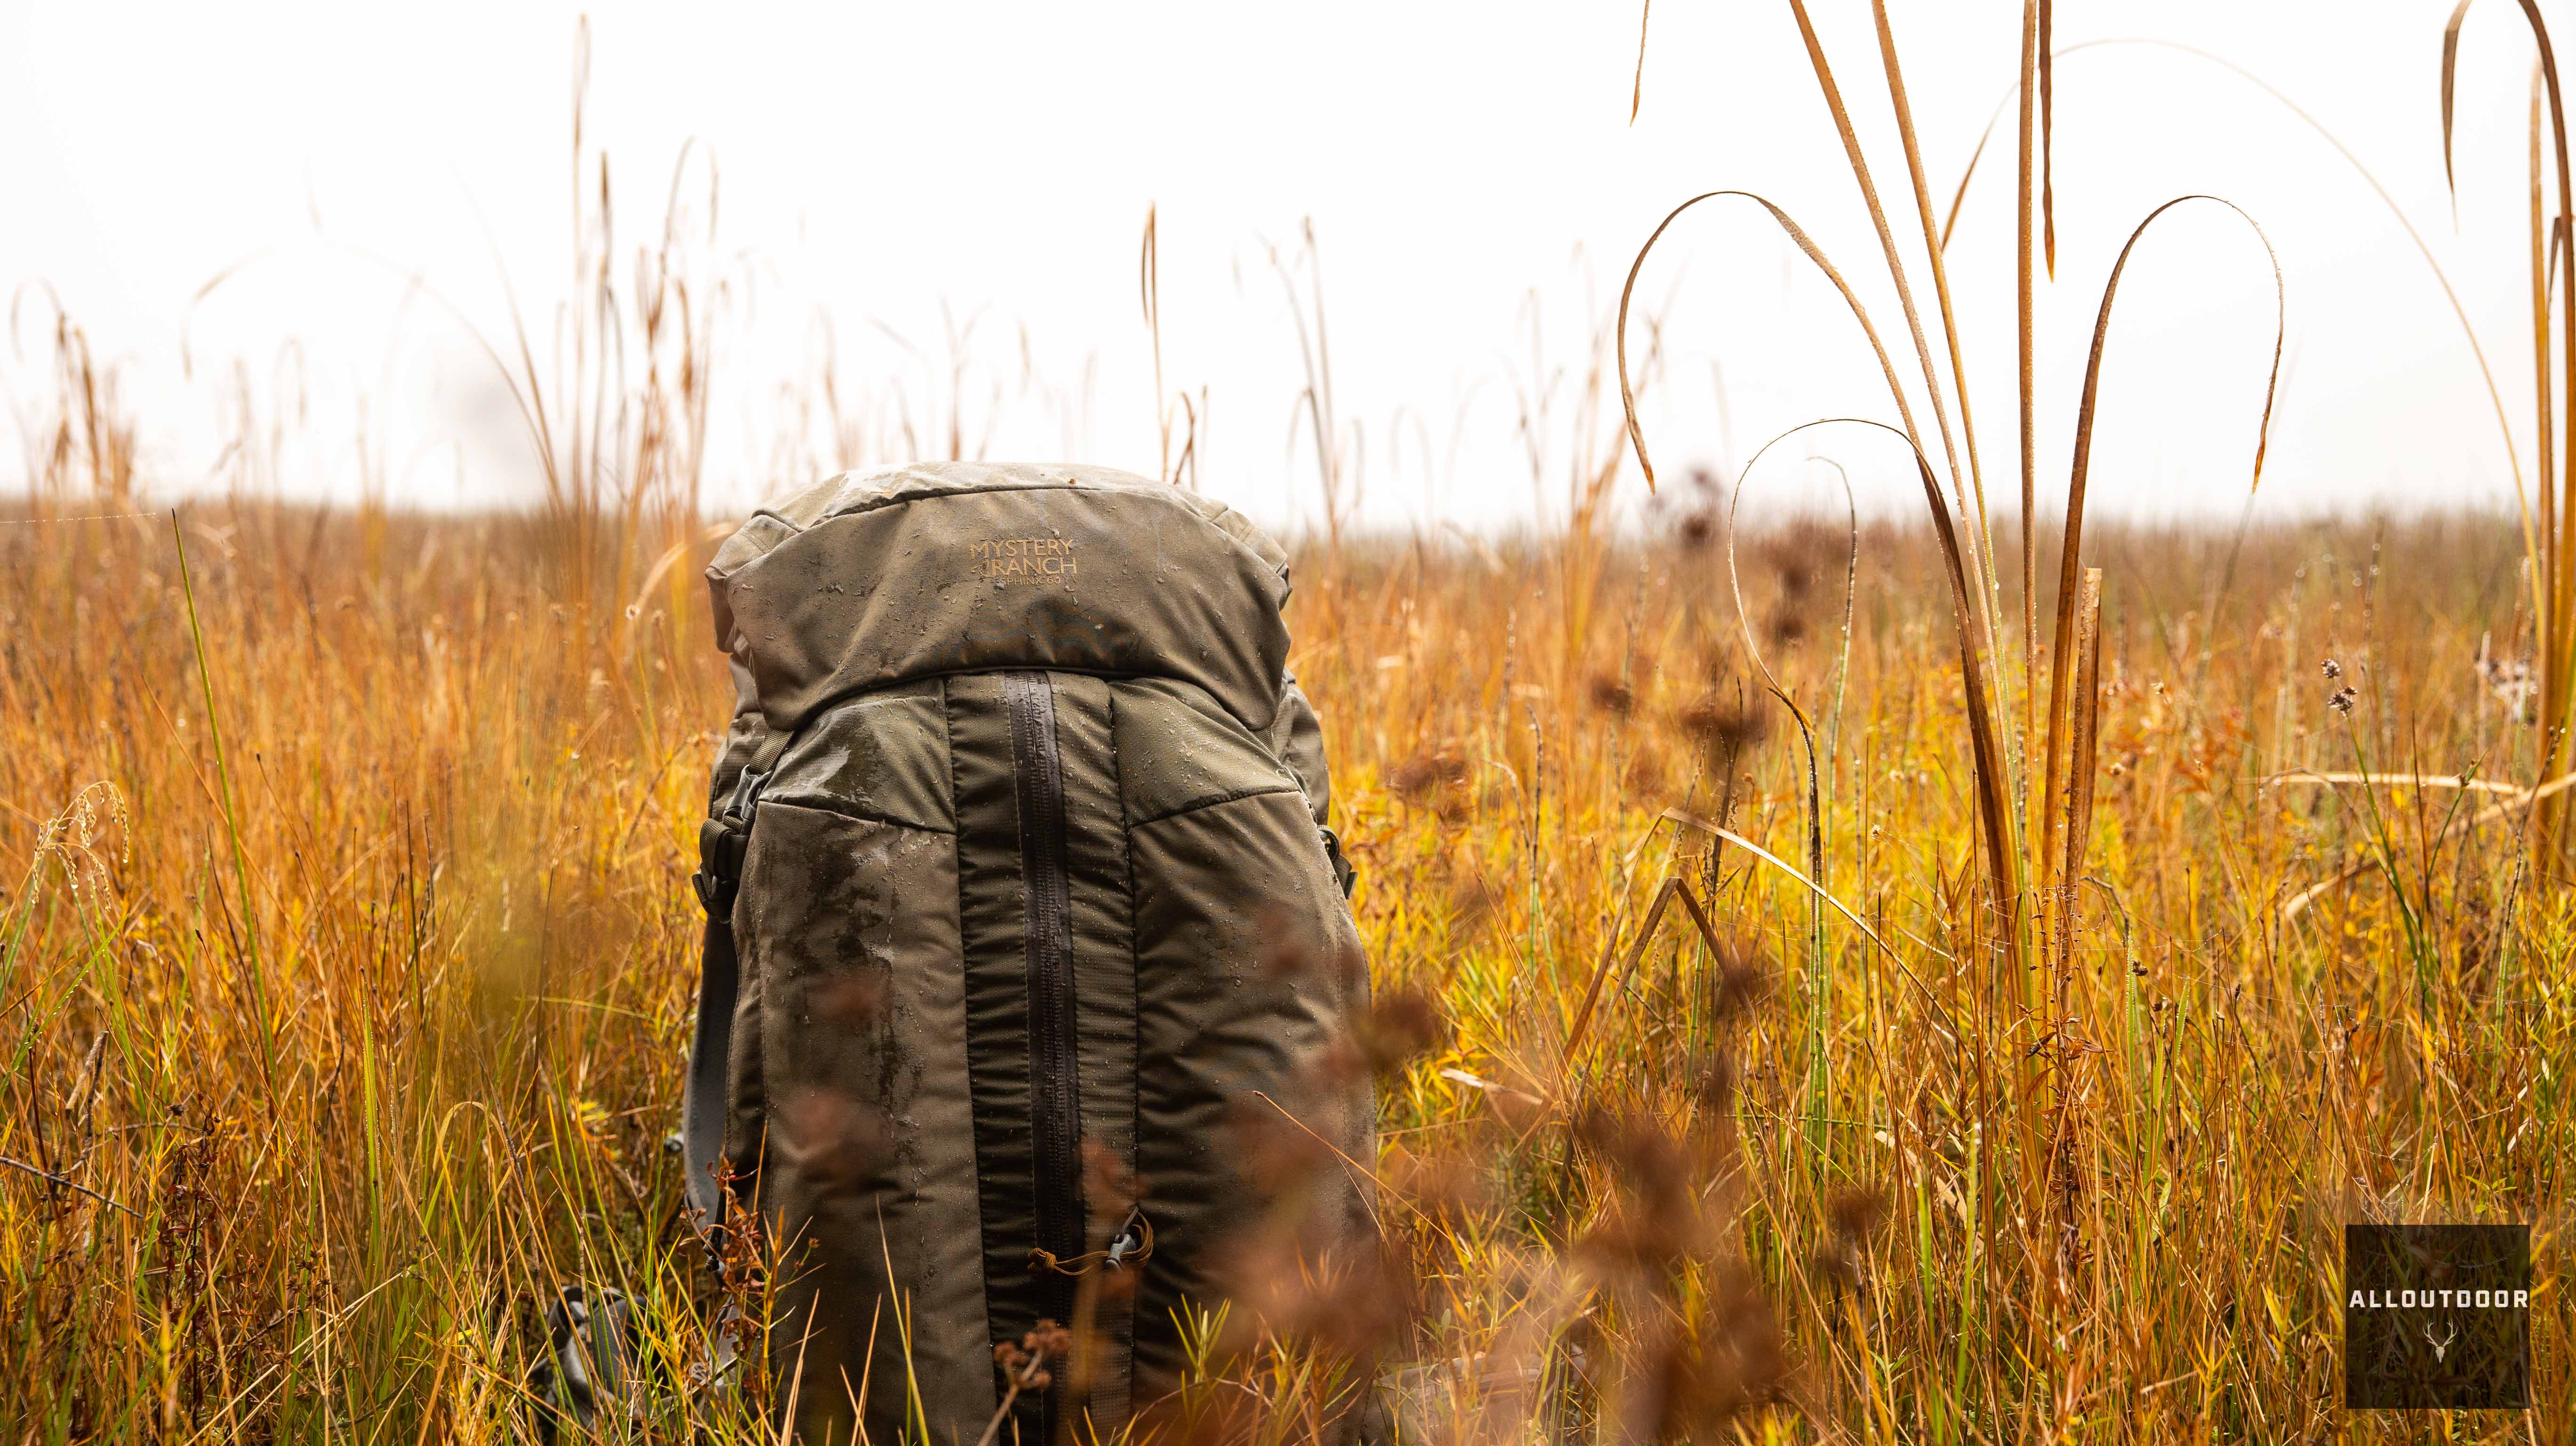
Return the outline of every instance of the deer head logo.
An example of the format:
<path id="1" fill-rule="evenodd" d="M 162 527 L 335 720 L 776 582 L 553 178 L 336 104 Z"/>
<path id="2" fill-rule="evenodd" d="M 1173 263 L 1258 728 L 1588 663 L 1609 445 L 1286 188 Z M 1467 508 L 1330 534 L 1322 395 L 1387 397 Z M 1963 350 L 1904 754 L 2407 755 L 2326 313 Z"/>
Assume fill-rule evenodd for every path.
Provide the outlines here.
<path id="1" fill-rule="evenodd" d="M 2458 1331 L 2457 1324 L 2452 1323 L 2443 1337 L 2436 1339 L 2430 1324 L 2425 1325 L 2423 1329 L 2427 1341 L 2435 1351 L 2437 1363 L 2442 1362 L 2446 1357 L 2447 1351 L 2455 1341 Z"/>

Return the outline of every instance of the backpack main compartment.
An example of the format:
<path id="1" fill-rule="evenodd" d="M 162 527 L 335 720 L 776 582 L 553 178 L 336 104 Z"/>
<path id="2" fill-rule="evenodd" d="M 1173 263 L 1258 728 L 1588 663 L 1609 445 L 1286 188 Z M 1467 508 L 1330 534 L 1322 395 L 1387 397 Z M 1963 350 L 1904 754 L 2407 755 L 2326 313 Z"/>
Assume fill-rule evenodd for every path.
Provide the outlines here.
<path id="1" fill-rule="evenodd" d="M 740 848 L 725 919 L 739 974 L 724 1057 L 723 1150 L 736 1190 L 765 1220 L 775 1288 L 768 1358 L 793 1384 L 803 1439 L 946 1440 L 975 1441 L 1006 1395 L 994 1354 L 1045 1320 L 1084 1329 L 1052 1388 L 1014 1402 L 1020 1441 L 1051 1442 L 1062 1424 L 1105 1437 L 1181 1380 L 1190 1321 L 1225 1300 L 1229 1266 L 1267 1232 L 1292 1232 L 1306 1250 L 1371 1240 L 1374 1109 L 1366 1076 L 1335 1050 L 1368 985 L 1329 823 L 1329 785 L 1314 713 L 1284 668 L 1285 557 L 1243 519 L 1190 494 L 1106 469 L 947 464 L 822 484 L 748 524 L 709 569 L 719 627 L 739 683 L 738 711 L 713 779 L 710 827 Z M 1340 1159 L 1286 1186 L 1243 1157 L 1244 1118 L 1291 1121 Z"/>

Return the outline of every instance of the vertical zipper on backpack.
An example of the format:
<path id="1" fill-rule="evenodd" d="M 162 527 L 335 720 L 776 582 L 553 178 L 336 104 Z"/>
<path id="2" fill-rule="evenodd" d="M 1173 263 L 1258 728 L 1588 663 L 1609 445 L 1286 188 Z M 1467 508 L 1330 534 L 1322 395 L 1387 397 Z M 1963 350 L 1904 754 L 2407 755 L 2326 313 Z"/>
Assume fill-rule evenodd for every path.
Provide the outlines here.
<path id="1" fill-rule="evenodd" d="M 1080 1191 L 1078 1041 L 1069 908 L 1068 850 L 1064 787 L 1050 683 L 1044 672 L 1014 671 L 1001 675 L 1011 734 L 1025 911 L 1036 1245 L 1067 1261 L 1084 1252 L 1084 1205 Z M 1070 1282 L 1050 1275 L 1043 1286 L 1041 1312 L 1070 1327 Z"/>

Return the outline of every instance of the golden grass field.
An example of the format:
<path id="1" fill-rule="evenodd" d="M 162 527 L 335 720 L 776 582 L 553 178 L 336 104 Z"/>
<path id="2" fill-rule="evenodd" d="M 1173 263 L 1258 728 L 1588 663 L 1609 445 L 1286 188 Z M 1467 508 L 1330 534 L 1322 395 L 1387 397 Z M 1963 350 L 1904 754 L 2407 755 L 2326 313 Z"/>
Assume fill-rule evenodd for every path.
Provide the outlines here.
<path id="1" fill-rule="evenodd" d="M 1934 522 L 1732 521 L 1727 486 L 1665 473 L 1647 523 L 1613 526 L 1611 500 L 1642 488 L 1635 452 L 1603 444 L 1562 530 L 1522 537 L 1314 535 L 1298 546 L 1294 669 L 1323 712 L 1381 1012 L 1430 1042 L 1383 1072 L 1382 1212 L 1401 1270 L 1331 1299 L 1272 1289 L 1240 1304 L 1180 1439 L 1308 1435 L 1318 1359 L 1389 1374 L 1408 1439 L 1450 1441 L 2532 1441 L 2576 1440 L 2576 1308 L 2562 1286 L 2576 1135 L 2576 971 L 2563 812 L 2529 790 L 2561 772 L 2576 569 L 2576 486 L 2551 481 L 2545 366 L 2535 515 L 2159 530 L 2091 524 L 2061 574 L 2058 524 L 2025 542 L 1946 443 L 1967 399 L 1917 428 Z M 694 440 L 708 385 L 675 263 L 583 305 L 625 309 L 636 359 L 610 397 L 603 360 L 519 369 L 546 484 L 523 515 L 286 506 L 247 488 L 165 512 L 72 329 L 35 487 L 0 538 L 0 1441 L 533 1441 L 524 1387 L 557 1283 L 615 1283 L 640 1305 L 657 1370 L 611 1440 L 768 1439 L 744 1399 L 688 1389 L 708 1291 L 663 1140 L 676 1125 L 700 920 L 686 877 L 729 697 L 697 577 L 724 524 L 699 508 Z M 2343 1224 L 2456 1219 L 2536 1228 L 2532 1411 L 2365 1417 L 2340 1409 Z M 1906 307 L 1926 395 L 1943 395 L 1931 277 L 1919 255 Z M 2536 350 L 2576 379 L 2576 326 L 2551 330 L 2545 284 Z M 1934 227 L 1908 126 L 1911 195 L 1882 213 Z M 2030 272 L 2032 127 L 2023 110 L 2023 271 Z"/>
<path id="2" fill-rule="evenodd" d="M 2566 1221 L 2576 1009 L 2568 910 L 2526 878 L 2510 818 L 2469 826 L 2456 791 L 2265 785 L 2285 769 L 2509 773 L 2526 734 L 2477 668 L 2483 639 L 2513 616 L 2513 529 L 2470 522 L 2311 527 L 2250 536 L 2220 596 L 2228 536 L 2114 532 L 2100 545 L 2125 582 L 2108 590 L 2097 822 L 2071 959 L 2014 979 L 1981 952 L 1957 669 L 1918 530 L 1867 532 L 1841 706 L 1834 707 L 1846 543 L 1819 527 L 1745 540 L 1746 608 L 1817 731 L 1827 888 L 1891 946 L 1830 915 L 1819 951 L 1803 889 L 1677 816 L 1716 821 L 1789 861 L 1803 858 L 1805 754 L 1794 724 L 1747 683 L 1717 547 L 1690 529 L 1618 547 L 1362 548 L 1300 560 L 1298 669 L 1326 716 L 1379 990 L 1425 989 L 1451 1026 L 1445 1043 L 1384 1081 L 1388 1215 L 1421 1278 L 1401 1357 L 1557 1362 L 1545 1390 L 1479 1397 L 1473 1439 L 1516 1439 L 1536 1421 L 1617 1438 L 1657 1368 L 1696 1380 L 1662 1406 L 1676 1435 L 1762 1439 L 2304 1440 L 2337 1429 L 2340 1224 L 2370 1218 Z M 0 1411 L 22 1439 L 512 1440 L 549 1272 L 678 1302 L 695 1266 L 668 1157 L 694 976 L 693 832 L 727 691 L 691 589 L 654 588 L 640 611 L 567 597 L 536 526 L 245 508 L 0 535 L 8 806 L 6 1182 L 0 1185 Z M 2544 1405 L 2527 1420 L 2459 1418 L 2466 1439 L 2566 1439 L 2570 1305 L 2553 1291 L 2535 1316 Z M 1631 963 L 1641 909 L 1668 875 L 1705 896 L 1719 954 L 1675 910 Z M 1620 955 L 1571 1068 L 1563 1044 L 1606 952 Z M 2283 901 L 2359 860 L 2370 872 L 2285 922 Z M 2328 656 L 2360 690 L 2350 717 L 2329 706 Z"/>

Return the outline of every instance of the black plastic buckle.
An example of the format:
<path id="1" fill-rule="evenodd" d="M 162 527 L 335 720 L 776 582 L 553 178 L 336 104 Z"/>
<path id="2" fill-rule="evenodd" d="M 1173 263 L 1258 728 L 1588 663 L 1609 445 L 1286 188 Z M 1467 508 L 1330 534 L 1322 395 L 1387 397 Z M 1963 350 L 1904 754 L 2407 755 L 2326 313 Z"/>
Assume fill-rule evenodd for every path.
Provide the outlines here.
<path id="1" fill-rule="evenodd" d="M 1347 900 L 1352 897 L 1357 871 L 1349 860 L 1336 833 L 1330 828 L 1319 829 L 1331 865 L 1335 873 L 1343 898 Z"/>
<path id="2" fill-rule="evenodd" d="M 700 838 L 701 869 L 692 876 L 692 885 L 703 907 L 711 916 L 730 911 L 738 886 L 749 834 L 729 818 L 710 818 L 701 823 Z"/>

